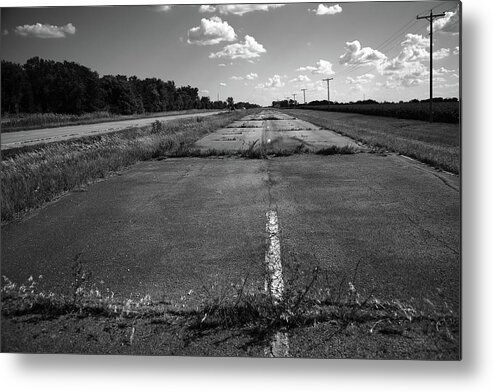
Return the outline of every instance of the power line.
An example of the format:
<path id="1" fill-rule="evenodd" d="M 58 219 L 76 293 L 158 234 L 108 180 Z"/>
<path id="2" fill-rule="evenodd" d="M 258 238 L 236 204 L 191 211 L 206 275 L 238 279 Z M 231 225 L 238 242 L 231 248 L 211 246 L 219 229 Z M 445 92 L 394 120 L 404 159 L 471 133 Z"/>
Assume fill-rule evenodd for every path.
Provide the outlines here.
<path id="1" fill-rule="evenodd" d="M 304 104 L 306 104 L 305 91 L 308 89 L 304 88 L 300 90 L 304 92 L 303 93 Z"/>
<path id="2" fill-rule="evenodd" d="M 333 80 L 333 78 L 327 78 L 322 80 L 327 82 L 328 99 L 328 110 L 330 106 L 330 80 Z"/>
<path id="3" fill-rule="evenodd" d="M 387 46 L 393 43 L 397 40 L 401 38 L 400 34 L 407 28 L 412 28 L 417 22 L 415 18 L 411 19 L 400 28 L 383 41 L 379 45 L 375 47 L 375 51 L 376 50 L 382 51 Z M 351 73 L 359 69 L 367 64 L 355 64 L 337 74 L 340 76 L 346 76 Z M 444 4 L 438 4 L 432 8 L 431 7 L 431 11 L 443 5 Z M 390 50 L 394 49 L 398 44 L 394 44 Z M 451 10 L 456 8 L 455 6 L 449 9 Z M 429 9 L 426 9 L 421 12 L 424 12 Z M 419 27 L 417 31 L 423 28 Z M 412 33 L 415 34 L 416 32 Z"/>
<path id="4" fill-rule="evenodd" d="M 430 75 L 430 95 L 429 108 L 430 122 L 433 122 L 433 19 L 445 16 L 445 13 L 438 14 L 434 14 L 431 9 L 429 16 L 416 16 L 416 20 L 425 19 L 429 21 L 430 33 L 430 71 L 429 69 Z"/>

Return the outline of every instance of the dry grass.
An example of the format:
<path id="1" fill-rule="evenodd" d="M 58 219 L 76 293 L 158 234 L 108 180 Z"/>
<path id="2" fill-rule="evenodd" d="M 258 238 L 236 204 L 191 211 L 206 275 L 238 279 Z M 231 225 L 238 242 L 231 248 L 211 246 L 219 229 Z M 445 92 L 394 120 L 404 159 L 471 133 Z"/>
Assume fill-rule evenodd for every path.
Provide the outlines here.
<path id="1" fill-rule="evenodd" d="M 1 173 L 1 194 L 2 200 L 1 211 L 2 221 L 9 221 L 19 214 L 38 207 L 64 193 L 129 166 L 137 162 L 171 154 L 177 151 L 187 149 L 197 140 L 206 134 L 214 131 L 245 115 L 244 113 L 233 112 L 202 118 L 195 118 L 176 120 L 163 123 L 155 123 L 151 126 L 84 138 L 75 140 L 24 148 L 2 152 Z"/>
<path id="2" fill-rule="evenodd" d="M 460 169 L 460 129 L 459 124 L 430 123 L 418 121 L 376 117 L 369 117 L 342 113 L 302 110 L 291 110 L 287 113 L 293 114 L 299 118 L 333 131 L 337 132 L 378 149 L 384 149 L 406 155 L 444 170 L 458 174 Z"/>

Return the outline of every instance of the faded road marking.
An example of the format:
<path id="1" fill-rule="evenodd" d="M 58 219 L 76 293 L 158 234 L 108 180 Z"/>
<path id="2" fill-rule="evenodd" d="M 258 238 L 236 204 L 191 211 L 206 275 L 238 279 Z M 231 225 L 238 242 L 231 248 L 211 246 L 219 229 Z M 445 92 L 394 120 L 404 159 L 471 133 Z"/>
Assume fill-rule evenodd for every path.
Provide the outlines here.
<path id="1" fill-rule="evenodd" d="M 270 210 L 272 211 L 267 212 L 267 221 L 266 228 L 268 239 L 268 245 L 265 257 L 266 267 L 267 265 L 268 276 L 266 282 L 266 290 L 269 290 L 276 302 L 282 300 L 284 288 L 284 284 L 282 274 L 281 253 L 279 235 L 278 220 L 276 211 Z"/>
<path id="2" fill-rule="evenodd" d="M 268 245 L 265 257 L 268 275 L 265 284 L 265 290 L 270 292 L 275 302 L 278 303 L 282 300 L 284 291 L 284 283 L 282 273 L 281 255 L 278 219 L 276 211 L 272 210 L 267 212 L 267 220 L 266 229 L 268 240 Z M 289 357 L 289 339 L 287 333 L 277 331 L 271 339 L 269 347 L 265 349 L 265 354 L 274 357 Z"/>

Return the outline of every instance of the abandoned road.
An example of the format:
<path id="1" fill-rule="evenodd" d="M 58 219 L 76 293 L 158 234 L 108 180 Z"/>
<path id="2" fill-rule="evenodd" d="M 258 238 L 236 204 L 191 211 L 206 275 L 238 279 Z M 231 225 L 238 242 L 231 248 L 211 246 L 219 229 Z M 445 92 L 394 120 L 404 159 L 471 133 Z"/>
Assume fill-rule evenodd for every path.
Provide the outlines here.
<path id="1" fill-rule="evenodd" d="M 118 131 L 129 128 L 146 126 L 151 124 L 156 121 L 168 121 L 196 117 L 201 117 L 213 115 L 219 113 L 218 111 L 208 111 L 210 112 L 184 114 L 156 117 L 142 118 L 138 119 L 115 121 L 92 124 L 75 125 L 52 128 L 48 128 L 33 130 L 2 133 L 1 138 L 1 148 L 2 150 L 43 143 L 47 143 L 78 138 L 88 136 Z"/>
<path id="2" fill-rule="evenodd" d="M 190 290 L 199 290 L 204 282 L 213 280 L 238 281 L 247 274 L 263 280 L 266 212 L 276 210 L 279 218 L 281 249 L 287 262 L 309 270 L 316 264 L 333 269 L 335 285 L 345 275 L 352 275 L 358 262 L 357 281 L 366 289 L 375 288 L 380 296 L 401 298 L 435 296 L 438 290 L 453 304 L 458 305 L 460 233 L 459 178 L 397 155 L 357 154 L 323 156 L 306 154 L 260 160 L 232 158 L 176 158 L 137 164 L 120 175 L 90 186 L 84 192 L 73 192 L 22 221 L 2 227 L 2 273 L 21 282 L 31 276 L 44 275 L 44 283 L 57 290 L 70 286 L 72 259 L 79 253 L 95 277 L 119 295 L 137 294 L 178 298 Z M 311 132 L 309 125 L 286 119 L 286 114 L 279 113 L 280 120 L 259 120 L 254 121 L 256 138 L 263 136 L 272 143 L 302 143 L 302 134 Z M 234 125 L 200 139 L 197 146 L 241 148 L 253 139 L 248 133 L 225 142 L 225 132 L 251 130 Z M 330 131 L 322 131 L 311 125 L 316 134 L 307 145 L 324 146 L 333 139 L 343 145 L 355 143 Z M 289 131 L 297 137 L 286 141 Z"/>
<path id="3" fill-rule="evenodd" d="M 25 218 L 2 227 L 2 274 L 17 282 L 25 282 L 29 276 L 43 276 L 41 287 L 58 292 L 69 293 L 73 280 L 74 259 L 80 254 L 79 261 L 97 283 L 119 297 L 144 296 L 176 302 L 200 300 L 191 293 L 204 293 L 204 289 L 237 284 L 247 277 L 249 288 L 263 290 L 266 279 L 266 253 L 270 238 L 266 228 L 270 214 L 274 213 L 284 282 L 294 281 L 301 287 L 307 284 L 315 267 L 325 270 L 329 290 L 337 290 L 350 284 L 363 295 L 371 294 L 383 300 L 444 302 L 457 313 L 460 308 L 460 180 L 458 176 L 438 171 L 426 165 L 395 154 L 375 154 L 352 140 L 274 111 L 265 111 L 210 134 L 195 144 L 202 149 L 243 149 L 260 139 L 259 147 L 273 145 L 281 149 L 301 144 L 314 151 L 332 145 L 353 147 L 356 153 L 328 155 L 301 154 L 263 159 L 245 159 L 234 157 L 171 158 L 137 164 L 119 175 L 91 185 L 81 191 L 71 193 Z M 316 337 L 317 346 L 324 347 L 324 335 Z"/>

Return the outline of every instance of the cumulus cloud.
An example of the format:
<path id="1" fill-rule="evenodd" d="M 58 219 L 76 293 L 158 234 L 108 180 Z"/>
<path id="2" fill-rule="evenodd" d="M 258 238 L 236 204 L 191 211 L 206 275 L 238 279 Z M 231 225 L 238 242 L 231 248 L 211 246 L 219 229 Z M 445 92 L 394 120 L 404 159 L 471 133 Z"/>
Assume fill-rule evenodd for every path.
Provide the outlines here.
<path id="1" fill-rule="evenodd" d="M 258 76 L 258 74 L 256 73 L 250 73 L 246 75 L 246 79 L 251 80 L 253 80 L 257 78 Z"/>
<path id="2" fill-rule="evenodd" d="M 63 26 L 59 26 L 46 24 L 37 23 L 33 25 L 28 25 L 18 26 L 14 29 L 15 34 L 26 37 L 29 36 L 40 38 L 64 38 L 68 34 L 72 35 L 75 34 L 76 30 L 75 26 L 71 23 L 69 23 Z"/>
<path id="3" fill-rule="evenodd" d="M 9 33 L 10 32 L 6 29 L 4 29 L 2 33 L 4 35 L 8 35 Z"/>
<path id="4" fill-rule="evenodd" d="M 223 82 L 220 82 L 219 85 L 223 87 L 227 86 L 227 84 Z"/>
<path id="5" fill-rule="evenodd" d="M 233 80 L 242 80 L 245 79 L 241 76 L 231 76 L 230 79 Z"/>
<path id="6" fill-rule="evenodd" d="M 352 65 L 373 65 L 386 59 L 387 57 L 382 53 L 377 50 L 367 47 L 362 48 L 360 42 L 356 40 L 352 42 L 346 42 L 345 49 L 345 53 L 339 57 L 339 64 Z"/>
<path id="7" fill-rule="evenodd" d="M 442 48 L 440 49 L 435 51 L 434 49 L 433 54 L 433 59 L 436 60 L 440 60 L 445 58 L 449 56 L 450 54 L 450 49 L 448 48 Z"/>
<path id="8" fill-rule="evenodd" d="M 457 55 L 460 53 L 460 49 L 459 46 L 456 46 L 453 51 L 453 55 Z"/>
<path id="9" fill-rule="evenodd" d="M 332 69 L 332 64 L 328 61 L 321 59 L 317 61 L 316 66 L 304 66 L 297 69 L 296 71 L 304 72 L 308 71 L 312 73 L 313 74 L 330 75 L 334 74 L 333 70 Z"/>
<path id="10" fill-rule="evenodd" d="M 202 13 L 210 13 L 215 12 L 216 8 L 215 6 L 209 5 L 201 5 L 199 8 L 199 12 Z"/>
<path id="11" fill-rule="evenodd" d="M 221 51 L 209 54 L 209 58 L 217 58 L 240 59 L 245 59 L 249 60 L 260 57 L 261 53 L 266 53 L 266 50 L 263 45 L 257 42 L 253 36 L 246 35 L 244 41 L 239 43 L 232 44 L 225 46 Z"/>
<path id="12" fill-rule="evenodd" d="M 256 88 L 277 88 L 282 87 L 285 85 L 282 81 L 282 77 L 280 75 L 276 74 L 272 77 L 268 78 L 268 81 L 264 83 L 261 83 L 256 86 Z"/>
<path id="13" fill-rule="evenodd" d="M 305 82 L 309 82 L 311 80 L 308 76 L 304 75 L 299 75 L 295 78 L 290 80 L 290 82 L 294 83 Z"/>
<path id="14" fill-rule="evenodd" d="M 188 44 L 207 45 L 213 45 L 222 42 L 228 42 L 235 41 L 237 37 L 233 28 L 225 21 L 218 17 L 211 17 L 210 19 L 202 18 L 200 25 L 192 28 L 188 31 Z"/>
<path id="15" fill-rule="evenodd" d="M 205 89 L 201 90 L 198 92 L 203 96 L 208 96 L 210 94 L 209 90 Z"/>
<path id="16" fill-rule="evenodd" d="M 156 11 L 161 12 L 169 12 L 172 8 L 174 6 L 168 5 L 160 5 L 155 7 Z"/>
<path id="17" fill-rule="evenodd" d="M 366 84 L 372 81 L 375 77 L 375 75 L 370 73 L 367 73 L 363 75 L 360 75 L 354 78 L 352 77 L 347 77 L 346 79 L 346 83 L 349 84 L 357 85 Z"/>
<path id="18" fill-rule="evenodd" d="M 317 14 L 315 15 L 333 15 L 342 12 L 342 8 L 338 4 L 331 6 L 330 7 L 323 4 L 319 4 L 317 10 L 311 10 Z"/>
<path id="19" fill-rule="evenodd" d="M 455 10 L 450 12 L 445 12 L 445 17 L 438 18 L 433 21 L 433 31 L 435 32 L 446 33 L 450 34 L 455 35 L 459 34 L 459 5 Z M 429 26 L 428 29 L 429 32 Z"/>
<path id="20" fill-rule="evenodd" d="M 219 67 L 226 67 L 227 65 L 223 63 L 218 64 Z"/>
<path id="21" fill-rule="evenodd" d="M 231 14 L 240 16 L 250 12 L 259 11 L 266 11 L 284 6 L 284 4 L 233 4 L 229 5 L 214 5 L 216 6 L 208 5 L 203 5 L 199 8 L 199 12 L 218 12 L 224 15 Z"/>

